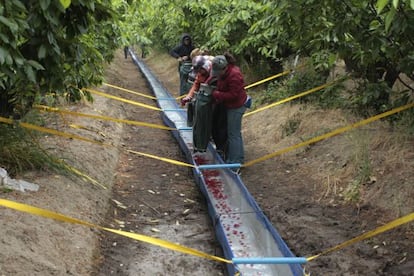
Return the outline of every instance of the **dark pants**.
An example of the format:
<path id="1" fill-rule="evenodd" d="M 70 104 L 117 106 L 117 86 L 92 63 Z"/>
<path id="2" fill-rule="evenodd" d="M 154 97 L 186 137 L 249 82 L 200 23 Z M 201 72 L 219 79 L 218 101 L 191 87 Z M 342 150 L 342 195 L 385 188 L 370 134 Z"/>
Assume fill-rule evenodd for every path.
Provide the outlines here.
<path id="1" fill-rule="evenodd" d="M 126 46 L 124 48 L 124 54 L 126 60 L 128 55 L 129 49 L 129 48 L 130 47 Z"/>
<path id="2" fill-rule="evenodd" d="M 205 151 L 208 145 L 211 136 L 212 126 L 212 95 L 206 95 L 202 93 L 197 93 L 196 96 L 193 123 L 193 145 L 194 151 Z"/>
<path id="3" fill-rule="evenodd" d="M 227 110 L 224 106 L 224 105 L 220 103 L 221 104 L 215 104 L 213 107 L 212 130 L 212 137 L 214 142 L 216 146 L 216 150 L 222 154 L 226 155 L 227 147 Z"/>
<path id="4" fill-rule="evenodd" d="M 228 141 L 228 148 L 226 160 L 226 163 L 238 163 L 242 164 L 244 161 L 244 148 L 242 136 L 241 132 L 242 120 L 243 115 L 246 110 L 246 106 L 242 106 L 234 109 L 227 109 L 227 119 L 228 123 L 227 127 Z"/>

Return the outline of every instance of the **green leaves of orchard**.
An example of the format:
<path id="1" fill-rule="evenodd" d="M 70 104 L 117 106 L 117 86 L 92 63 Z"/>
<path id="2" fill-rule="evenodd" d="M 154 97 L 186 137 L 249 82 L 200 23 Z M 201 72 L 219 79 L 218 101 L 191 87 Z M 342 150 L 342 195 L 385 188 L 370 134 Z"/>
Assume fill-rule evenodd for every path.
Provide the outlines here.
<path id="1" fill-rule="evenodd" d="M 344 59 L 349 70 L 372 82 L 384 81 L 391 87 L 401 72 L 413 79 L 414 63 L 414 0 L 351 0 L 347 1 L 327 0 L 247 0 L 241 1 L 229 0 L 141 0 L 137 1 L 125 0 L 58 0 L 23 1 L 19 0 L 0 0 L 0 115 L 11 115 L 17 106 L 26 107 L 37 97 L 49 92 L 68 95 L 70 99 L 80 99 L 80 88 L 100 83 L 104 64 L 112 59 L 114 50 L 125 44 L 136 44 L 144 46 L 153 43 L 167 50 L 176 45 L 183 31 L 192 34 L 196 45 L 206 47 L 216 54 L 229 49 L 248 64 L 259 64 L 261 68 L 274 68 L 268 73 L 275 73 L 275 64 L 281 63 L 296 55 L 312 58 L 318 68 L 325 70 L 334 64 L 336 57 Z"/>
<path id="2" fill-rule="evenodd" d="M 380 13 L 381 13 L 384 8 L 391 2 L 394 9 L 396 9 L 398 8 L 400 4 L 406 6 L 408 6 L 409 5 L 411 9 L 414 9 L 414 0 L 391 0 L 378 0 L 377 3 L 377 12 Z"/>
<path id="3" fill-rule="evenodd" d="M 217 53 L 229 50 L 252 63 L 274 62 L 287 60 L 291 55 L 299 55 L 305 57 L 313 57 L 317 67 L 326 68 L 333 65 L 337 58 L 344 59 L 349 70 L 372 82 L 384 81 L 391 87 L 401 72 L 413 78 L 414 64 L 414 40 L 411 36 L 414 32 L 414 0 L 379 0 L 375 1 L 361 0 L 340 1 L 334 0 L 250 0 L 240 1 L 210 0 L 203 1 L 191 0 L 183 2 L 176 0 L 140 0 L 138 5 L 142 16 L 139 20 L 144 28 L 153 30 L 152 36 L 148 31 L 146 35 L 166 48 L 170 48 L 177 43 L 182 32 L 190 32 L 199 46 L 204 46 Z"/>
<path id="4" fill-rule="evenodd" d="M 62 5 L 64 9 L 68 8 L 71 3 L 71 0 L 60 0 L 60 2 Z"/>
<path id="5" fill-rule="evenodd" d="M 118 48 L 119 30 L 117 26 L 118 17 L 112 9 L 111 0 L 103 0 L 98 2 L 90 0 L 63 0 L 57 1 L 47 0 L 31 1 L 9 0 L 0 0 L 0 116 L 9 116 L 17 113 L 24 114 L 31 105 L 35 99 L 46 93 L 52 92 L 58 95 L 65 95 L 72 100 L 79 100 L 81 95 L 80 88 L 95 85 L 101 82 L 103 66 L 113 58 L 113 51 Z"/>

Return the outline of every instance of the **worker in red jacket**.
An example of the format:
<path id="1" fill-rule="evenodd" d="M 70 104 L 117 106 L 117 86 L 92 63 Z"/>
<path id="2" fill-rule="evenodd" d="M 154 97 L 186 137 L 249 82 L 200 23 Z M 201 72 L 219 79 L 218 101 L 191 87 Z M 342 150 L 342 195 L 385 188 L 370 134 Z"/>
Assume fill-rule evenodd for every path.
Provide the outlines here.
<path id="1" fill-rule="evenodd" d="M 227 146 L 226 163 L 238 163 L 242 164 L 244 161 L 244 149 L 241 131 L 242 119 L 243 115 L 246 110 L 246 102 L 248 102 L 248 97 L 244 88 L 244 78 L 239 67 L 235 65 L 235 59 L 229 52 L 215 57 L 212 62 L 212 78 L 217 78 L 217 87 L 212 96 L 217 103 L 223 103 L 223 104 L 227 110 Z"/>

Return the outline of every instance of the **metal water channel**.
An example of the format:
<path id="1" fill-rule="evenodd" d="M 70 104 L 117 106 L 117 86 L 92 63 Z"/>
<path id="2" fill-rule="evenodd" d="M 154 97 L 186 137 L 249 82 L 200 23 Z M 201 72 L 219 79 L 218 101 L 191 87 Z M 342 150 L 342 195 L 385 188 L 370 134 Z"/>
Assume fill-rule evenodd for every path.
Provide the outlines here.
<path id="1" fill-rule="evenodd" d="M 208 210 L 219 242 L 227 259 L 253 257 L 295 257 L 286 244 L 269 221 L 248 191 L 239 176 L 227 168 L 201 170 L 197 168 L 193 170 L 196 181 L 207 200 Z M 192 129 L 187 127 L 187 115 L 184 109 L 180 108 L 174 98 L 155 76 L 142 60 L 138 59 L 132 50 L 130 50 L 131 57 L 148 82 L 157 100 L 157 104 L 163 111 L 162 115 L 165 123 L 169 126 L 178 129 L 172 133 L 179 143 L 189 162 L 195 165 L 220 164 L 224 163 L 215 150 L 214 146 L 210 143 L 206 153 L 198 154 L 193 154 L 192 135 Z M 283 276 L 296 275 L 303 275 L 303 267 L 299 264 L 227 264 L 227 270 L 230 276 L 238 272 L 242 275 L 279 275 Z"/>

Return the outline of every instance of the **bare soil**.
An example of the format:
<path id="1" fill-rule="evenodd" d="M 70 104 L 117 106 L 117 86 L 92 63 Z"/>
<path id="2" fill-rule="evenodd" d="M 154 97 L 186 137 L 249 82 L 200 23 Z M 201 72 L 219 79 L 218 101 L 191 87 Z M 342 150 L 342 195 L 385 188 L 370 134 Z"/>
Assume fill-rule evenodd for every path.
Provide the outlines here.
<path id="1" fill-rule="evenodd" d="M 105 147 L 55 136 L 44 136 L 43 143 L 50 150 L 107 188 L 76 178 L 52 174 L 48 172 L 31 172 L 17 177 L 40 185 L 39 192 L 0 192 L 0 197 L 47 209 L 103 226 L 157 237 L 188 246 L 213 255 L 221 255 L 220 247 L 215 238 L 204 200 L 188 169 L 129 153 L 127 149 L 183 161 L 184 157 L 170 131 L 54 114 L 47 114 L 48 127 L 111 143 L 115 147 Z M 413 138 L 396 129 L 391 128 L 384 122 L 379 122 L 244 168 L 241 177 L 248 189 L 295 255 L 308 257 L 412 212 L 414 208 Z M 14 211 L 1 207 L 0 212 L 0 275 L 222 275 L 226 273 L 222 264 L 186 255 L 87 227 L 59 222 Z M 294 104 L 284 104 L 244 118 L 243 132 L 247 162 L 359 119 L 339 110 L 320 110 L 313 107 Z M 308 263 L 305 268 L 312 275 L 414 275 L 414 225 L 411 223 L 338 251 L 320 257 Z M 94 103 L 84 103 L 63 108 L 85 113 L 103 115 L 163 125 L 159 112 L 96 96 Z M 125 59 L 121 50 L 106 71 L 106 82 L 138 92 L 150 95 L 150 89 L 130 58 Z M 149 56 L 145 61 L 172 94 L 178 94 L 178 76 L 175 60 L 162 54 Z M 153 100 L 105 86 L 99 89 L 118 96 L 155 106 Z M 363 174 L 369 174 L 369 179 L 355 188 L 355 181 Z M 351 196 L 350 187 L 359 192 L 359 196 Z M 72 123 L 86 128 L 70 128 Z M 293 129 L 291 121 L 297 122 Z"/>

